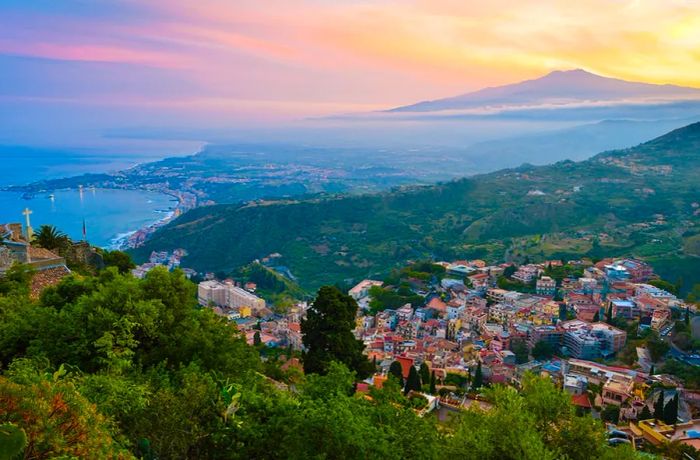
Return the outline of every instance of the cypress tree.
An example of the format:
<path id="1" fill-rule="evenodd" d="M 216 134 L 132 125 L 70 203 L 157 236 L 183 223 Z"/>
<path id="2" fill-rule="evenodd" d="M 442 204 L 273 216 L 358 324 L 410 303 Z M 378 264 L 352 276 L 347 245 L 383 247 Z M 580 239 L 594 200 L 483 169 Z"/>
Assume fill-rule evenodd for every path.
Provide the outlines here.
<path id="1" fill-rule="evenodd" d="M 411 391 L 421 391 L 421 380 L 419 375 L 415 367 L 416 366 L 411 366 L 409 372 L 409 373 L 404 390 L 404 394 L 408 394 Z"/>
<path id="2" fill-rule="evenodd" d="M 262 342 L 261 339 L 260 331 L 256 331 L 254 334 L 253 339 L 253 345 L 257 347 L 257 346 L 261 345 Z"/>
<path id="3" fill-rule="evenodd" d="M 689 325 L 690 323 L 690 319 L 689 308 L 690 307 L 686 306 L 685 311 L 685 315 L 684 320 L 686 325 Z"/>
<path id="4" fill-rule="evenodd" d="M 678 397 L 678 392 L 665 406 L 663 412 L 663 421 L 669 425 L 676 424 L 677 420 L 678 412 L 678 406 L 679 402 Z"/>
<path id="5" fill-rule="evenodd" d="M 607 323 L 611 323 L 613 318 L 613 310 L 612 303 L 611 303 L 608 308 L 606 315 L 606 321 Z"/>
<path id="6" fill-rule="evenodd" d="M 652 364 L 650 368 L 649 375 L 655 375 L 655 366 Z"/>
<path id="7" fill-rule="evenodd" d="M 599 322 L 600 320 L 600 318 L 599 311 L 596 311 L 593 318 L 592 322 Z"/>
<path id="8" fill-rule="evenodd" d="M 648 406 L 644 404 L 644 406 L 638 417 L 638 420 L 648 420 L 653 418 L 652 414 Z"/>
<path id="9" fill-rule="evenodd" d="M 403 386 L 403 373 L 401 364 L 397 361 L 393 361 L 390 366 L 389 371 L 389 375 L 395 377 L 399 383 Z"/>
<path id="10" fill-rule="evenodd" d="M 658 420 L 664 420 L 664 394 L 663 390 L 661 390 L 657 399 L 654 405 L 654 418 Z"/>
<path id="11" fill-rule="evenodd" d="M 420 369 L 419 373 L 422 384 L 426 384 L 429 382 L 430 378 L 430 370 L 428 366 L 425 362 L 423 362 L 420 367 Z"/>
<path id="12" fill-rule="evenodd" d="M 429 388 L 430 394 L 436 394 L 436 382 L 435 371 L 431 372 L 430 381 L 430 390 Z"/>
<path id="13" fill-rule="evenodd" d="M 479 362 L 475 373 L 472 385 L 472 389 L 477 390 L 483 385 L 483 380 L 482 367 L 481 362 Z"/>

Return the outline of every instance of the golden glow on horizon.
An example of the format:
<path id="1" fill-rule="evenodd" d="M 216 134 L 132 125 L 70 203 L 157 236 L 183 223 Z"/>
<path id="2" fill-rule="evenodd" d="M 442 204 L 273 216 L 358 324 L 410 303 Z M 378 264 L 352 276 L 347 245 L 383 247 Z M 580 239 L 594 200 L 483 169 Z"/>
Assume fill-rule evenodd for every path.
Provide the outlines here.
<path id="1" fill-rule="evenodd" d="M 189 79 L 200 93 L 183 96 L 183 100 L 207 100 L 218 97 L 224 100 L 303 101 L 319 105 L 392 105 L 445 96 L 540 76 L 552 70 L 581 68 L 606 76 L 653 83 L 667 83 L 700 87 L 700 2 L 691 0 L 592 0 L 577 2 L 566 0 L 544 0 L 530 3 L 519 0 L 468 1 L 450 0 L 353 0 L 343 1 L 321 0 L 290 1 L 216 0 L 127 0 L 124 4 L 137 10 L 136 21 L 112 19 L 108 16 L 88 20 L 77 14 L 59 16 L 50 30 L 36 26 L 37 32 L 19 38 L 0 35 L 0 53 L 49 59 L 109 62 L 166 69 L 181 79 Z M 9 29 L 21 18 L 6 16 Z M 45 14 L 46 22 L 55 19 Z"/>

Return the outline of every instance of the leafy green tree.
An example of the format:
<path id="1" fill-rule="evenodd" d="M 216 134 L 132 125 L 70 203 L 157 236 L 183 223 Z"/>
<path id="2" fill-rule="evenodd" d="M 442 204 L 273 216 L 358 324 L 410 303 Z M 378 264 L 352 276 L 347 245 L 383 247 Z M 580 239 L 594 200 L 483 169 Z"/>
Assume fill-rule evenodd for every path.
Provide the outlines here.
<path id="1" fill-rule="evenodd" d="M 618 406 L 610 404 L 611 405 L 606 405 L 601 413 L 601 418 L 605 421 L 615 424 L 619 422 L 620 409 Z"/>
<path id="2" fill-rule="evenodd" d="M 416 370 L 415 366 L 410 366 L 409 374 L 406 380 L 405 388 L 404 389 L 404 393 L 407 394 L 411 391 L 421 391 L 421 380 L 419 375 Z"/>
<path id="3" fill-rule="evenodd" d="M 675 295 L 679 294 L 679 286 L 667 281 L 660 279 L 653 279 L 655 280 L 650 280 L 648 284 L 650 284 L 658 288 L 662 289 Z"/>
<path id="4" fill-rule="evenodd" d="M 0 295 L 11 295 L 17 297 L 28 297 L 29 293 L 30 284 L 35 272 L 31 266 L 24 264 L 14 263 L 0 278 Z"/>
<path id="5" fill-rule="evenodd" d="M 332 286 L 325 286 L 320 288 L 318 294 L 301 325 L 303 335 L 303 343 L 306 347 L 307 351 L 304 357 L 304 369 L 306 373 L 314 373 L 325 374 L 331 361 L 335 361 L 343 363 L 356 373 L 358 378 L 363 379 L 372 374 L 372 364 L 363 353 L 364 344 L 355 338 L 353 334 L 355 316 L 358 308 L 354 299 Z"/>
<path id="6" fill-rule="evenodd" d="M 12 423 L 4 423 L 0 425 L 0 460 L 12 460 L 18 458 L 23 452 L 27 444 L 27 436 L 23 429 Z"/>
<path id="7" fill-rule="evenodd" d="M 103 251 L 102 255 L 105 267 L 116 267 L 120 274 L 124 274 L 128 272 L 135 267 L 135 265 L 130 256 L 126 252 L 115 250 L 110 251 Z"/>
<path id="8" fill-rule="evenodd" d="M 515 355 L 517 364 L 521 364 L 527 362 L 529 359 L 529 353 L 526 345 L 524 340 L 514 340 L 511 344 L 511 350 Z"/>
<path id="9" fill-rule="evenodd" d="M 636 454 L 632 449 L 624 446 L 613 448 L 608 446 L 604 425 L 587 415 L 576 416 L 568 394 L 554 386 L 550 380 L 527 374 L 523 379 L 523 391 L 519 392 L 511 387 L 496 386 L 484 393 L 493 406 L 488 412 L 475 409 L 466 410 L 459 418 L 453 434 L 446 439 L 444 457 L 475 459 L 544 459 L 567 458 L 574 460 L 587 460 L 591 458 L 611 460 L 616 459 L 636 459 Z"/>
<path id="10" fill-rule="evenodd" d="M 543 340 L 540 340 L 533 345 L 532 354 L 535 359 L 540 361 L 550 359 L 554 356 L 555 349 L 550 343 Z"/>

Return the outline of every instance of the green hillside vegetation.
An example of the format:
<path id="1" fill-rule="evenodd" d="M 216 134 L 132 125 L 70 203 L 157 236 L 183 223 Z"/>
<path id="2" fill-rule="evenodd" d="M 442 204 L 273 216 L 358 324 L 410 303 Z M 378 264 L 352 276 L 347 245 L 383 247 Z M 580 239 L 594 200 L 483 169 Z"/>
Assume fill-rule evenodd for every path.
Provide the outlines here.
<path id="1" fill-rule="evenodd" d="M 466 459 L 531 459 L 560 458 L 633 459 L 637 455 L 628 447 L 607 447 L 604 426 L 588 416 L 576 416 L 568 395 L 546 380 L 533 376 L 525 377 L 522 393 L 499 386 L 483 394 L 495 407 L 487 413 L 475 409 L 448 423 L 438 424 L 436 416 L 420 417 L 414 409 L 416 398 L 406 398 L 393 380 L 366 395 L 354 392 L 355 374 L 343 365 L 332 361 L 323 366 L 323 374 L 295 375 L 295 392 L 263 374 L 270 366 L 263 366 L 255 348 L 247 345 L 233 324 L 196 305 L 195 286 L 178 271 L 171 273 L 157 267 L 141 281 L 112 267 L 95 276 L 72 276 L 44 292 L 38 301 L 29 300 L 26 284 L 31 276 L 20 265 L 0 281 L 0 443 L 0 451 L 24 452 L 24 458 L 261 459 L 362 459 L 443 458 L 446 452 Z M 348 297 L 326 287 L 325 316 L 334 318 L 332 302 L 349 302 Z M 336 340 L 345 341 L 349 330 L 337 332 Z M 341 323 L 351 326 L 352 311 Z"/>
<path id="2" fill-rule="evenodd" d="M 533 258 L 602 257 L 612 255 L 635 255 L 663 265 L 664 278 L 675 279 L 682 274 L 688 286 L 699 280 L 700 259 L 696 259 L 697 211 L 697 179 L 700 172 L 700 124 L 693 124 L 631 149 L 603 153 L 584 162 L 565 161 L 542 167 L 526 166 L 431 186 L 399 188 L 387 193 L 304 200 L 204 207 L 192 210 L 155 234 L 145 246 L 133 252 L 141 260 L 152 251 L 184 246 L 190 253 L 186 264 L 201 270 L 232 270 L 266 254 L 277 251 L 305 289 L 340 280 L 382 275 L 412 259 L 477 257 L 492 260 Z M 682 268 L 675 274 L 670 259 Z"/>

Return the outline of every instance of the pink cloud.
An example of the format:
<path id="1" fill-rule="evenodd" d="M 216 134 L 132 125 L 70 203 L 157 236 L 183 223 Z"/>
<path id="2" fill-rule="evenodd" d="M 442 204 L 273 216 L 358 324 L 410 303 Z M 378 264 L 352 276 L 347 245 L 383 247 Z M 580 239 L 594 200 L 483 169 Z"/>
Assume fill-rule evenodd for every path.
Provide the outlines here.
<path id="1" fill-rule="evenodd" d="M 188 66 L 188 58 L 163 52 L 158 52 L 120 46 L 81 44 L 65 44 L 41 42 L 27 43 L 21 43 L 17 41 L 0 39 L 0 53 L 7 54 L 57 60 L 136 64 L 167 68 L 183 68 Z"/>

